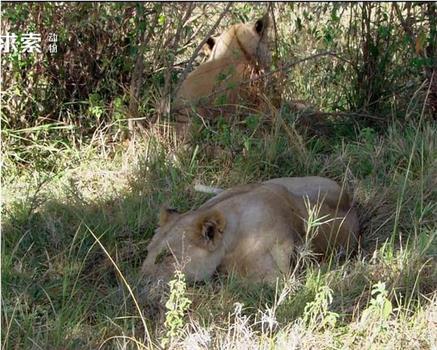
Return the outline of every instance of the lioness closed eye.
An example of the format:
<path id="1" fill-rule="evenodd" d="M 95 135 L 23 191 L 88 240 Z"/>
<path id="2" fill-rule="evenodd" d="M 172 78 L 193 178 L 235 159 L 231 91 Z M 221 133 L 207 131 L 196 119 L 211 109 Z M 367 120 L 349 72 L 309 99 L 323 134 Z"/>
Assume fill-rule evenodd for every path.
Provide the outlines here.
<path id="1" fill-rule="evenodd" d="M 258 184 L 241 185 L 222 192 L 205 203 L 197 209 L 183 214 L 172 210 L 162 209 L 160 213 L 159 227 L 148 247 L 148 255 L 142 266 L 142 273 L 153 279 L 168 280 L 177 268 L 181 269 L 190 281 L 207 280 L 216 271 L 231 272 L 253 280 L 275 280 L 280 274 L 289 272 L 292 256 L 297 246 L 310 238 L 313 251 L 324 255 L 339 247 L 349 253 L 357 247 L 358 221 L 356 213 L 346 193 L 332 180 L 320 177 L 304 177 L 302 178 L 282 178 L 274 179 Z M 315 216 L 324 220 L 313 228 L 308 227 L 310 218 Z"/>

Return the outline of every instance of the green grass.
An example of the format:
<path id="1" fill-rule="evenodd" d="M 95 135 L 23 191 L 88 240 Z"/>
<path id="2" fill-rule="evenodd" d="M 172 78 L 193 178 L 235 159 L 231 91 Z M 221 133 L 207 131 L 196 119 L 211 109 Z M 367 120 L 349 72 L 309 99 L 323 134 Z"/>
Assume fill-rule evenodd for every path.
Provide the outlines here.
<path id="1" fill-rule="evenodd" d="M 307 137 L 293 138 L 297 133 L 280 125 L 260 128 L 254 133 L 247 133 L 242 129 L 218 125 L 229 130 L 222 139 L 209 133 L 198 135 L 193 146 L 177 151 L 151 133 L 147 140 L 132 144 L 130 148 L 119 147 L 109 154 L 102 152 L 103 146 L 96 144 L 69 152 L 77 155 L 69 161 L 67 157 L 49 171 L 37 167 L 7 171 L 3 178 L 2 239 L 2 316 L 4 348 L 99 348 L 130 349 L 156 347 L 166 338 L 176 348 L 241 348 L 242 344 L 251 344 L 256 348 L 398 348 L 432 348 L 436 346 L 434 327 L 436 314 L 436 197 L 435 184 L 436 164 L 435 123 L 425 122 L 420 125 L 412 123 L 404 125 L 393 124 L 384 134 L 378 134 L 371 129 L 363 129 L 348 138 L 328 139 L 317 142 Z M 185 317 L 173 319 L 181 331 L 169 332 L 164 306 L 169 294 L 160 295 L 161 305 L 142 292 L 138 277 L 139 267 L 146 254 L 145 248 L 154 231 L 159 205 L 166 204 L 185 210 L 198 206 L 210 196 L 193 191 L 195 181 L 222 187 L 280 176 L 298 176 L 323 174 L 344 183 L 351 189 L 358 204 L 363 231 L 363 251 L 349 261 L 327 265 L 303 262 L 293 275 L 276 286 L 253 286 L 232 276 L 179 290 L 192 302 Z M 229 144 L 238 150 L 229 153 Z M 212 156 L 208 147 L 215 150 Z"/>

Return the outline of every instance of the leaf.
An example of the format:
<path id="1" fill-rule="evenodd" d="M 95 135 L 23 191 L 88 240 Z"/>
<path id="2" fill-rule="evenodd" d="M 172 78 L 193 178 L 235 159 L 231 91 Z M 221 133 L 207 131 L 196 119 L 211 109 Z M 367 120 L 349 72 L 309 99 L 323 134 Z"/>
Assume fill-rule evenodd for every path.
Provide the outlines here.
<path id="1" fill-rule="evenodd" d="M 161 14 L 158 19 L 158 23 L 161 27 L 162 26 L 165 24 L 166 20 L 166 18 L 164 14 Z"/>
<path id="2" fill-rule="evenodd" d="M 390 300 L 386 299 L 385 298 L 384 303 L 382 310 L 382 316 L 385 320 L 389 318 L 389 317 L 392 312 L 392 304 Z"/>

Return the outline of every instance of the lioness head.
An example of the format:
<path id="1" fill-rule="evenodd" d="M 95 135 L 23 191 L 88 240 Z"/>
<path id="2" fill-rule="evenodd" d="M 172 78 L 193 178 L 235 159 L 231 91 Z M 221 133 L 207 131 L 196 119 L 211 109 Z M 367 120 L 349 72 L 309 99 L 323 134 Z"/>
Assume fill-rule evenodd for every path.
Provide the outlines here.
<path id="1" fill-rule="evenodd" d="M 222 242 L 226 221 L 223 215 L 216 209 L 206 210 L 199 215 L 194 216 L 189 213 L 181 214 L 172 209 L 162 208 L 159 217 L 159 227 L 148 247 L 148 255 L 142 266 L 143 275 L 153 280 L 162 280 L 167 281 L 177 268 L 186 274 L 187 279 L 192 281 L 203 280 L 211 276 L 216 269 L 224 255 L 224 251 Z"/>
<path id="2" fill-rule="evenodd" d="M 270 52 L 268 46 L 268 37 L 269 17 L 266 15 L 252 23 L 242 24 L 237 24 L 232 26 L 218 37 L 211 37 L 207 39 L 205 51 L 210 52 L 209 61 L 217 60 L 226 57 L 231 57 L 236 60 L 240 61 L 245 60 L 251 63 L 266 66 L 270 63 Z"/>

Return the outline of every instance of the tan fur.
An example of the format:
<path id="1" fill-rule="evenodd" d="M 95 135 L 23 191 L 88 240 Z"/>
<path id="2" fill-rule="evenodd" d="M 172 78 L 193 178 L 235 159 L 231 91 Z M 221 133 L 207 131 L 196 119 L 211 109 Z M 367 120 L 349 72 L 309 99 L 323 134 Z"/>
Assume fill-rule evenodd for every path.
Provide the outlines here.
<path id="1" fill-rule="evenodd" d="M 216 270 L 227 273 L 234 272 L 241 276 L 254 280 L 272 280 L 289 271 L 293 255 L 297 247 L 309 238 L 306 233 L 314 235 L 311 242 L 314 252 L 328 254 L 334 249 L 341 248 L 350 253 L 357 247 L 358 223 L 357 216 L 346 193 L 332 180 L 320 177 L 273 179 L 260 184 L 253 184 L 238 186 L 225 191 L 214 197 L 195 210 L 182 214 L 178 214 L 162 209 L 160 226 L 148 247 L 148 255 L 142 266 L 142 273 L 153 279 L 169 279 L 176 268 L 180 268 L 191 281 L 208 279 Z M 308 230 L 307 223 L 309 211 L 318 208 L 317 214 L 325 223 L 313 230 Z"/>
<path id="2" fill-rule="evenodd" d="M 201 105 L 211 107 L 218 103 L 221 107 L 223 104 L 230 105 L 237 103 L 238 99 L 247 94 L 248 87 L 238 83 L 250 78 L 249 72 L 267 67 L 270 63 L 270 54 L 267 43 L 268 39 L 267 31 L 269 22 L 266 15 L 263 18 L 254 23 L 233 25 L 219 37 L 210 39 L 204 48 L 204 52 L 209 53 L 209 59 L 189 74 L 182 84 L 177 94 L 174 106 L 174 110 L 181 112 L 190 110 L 190 105 Z M 247 96 L 242 98 L 247 101 Z"/>

